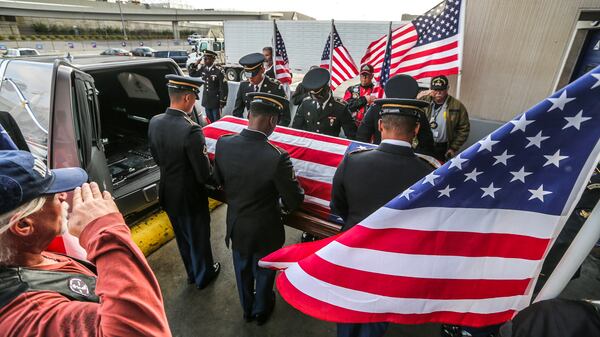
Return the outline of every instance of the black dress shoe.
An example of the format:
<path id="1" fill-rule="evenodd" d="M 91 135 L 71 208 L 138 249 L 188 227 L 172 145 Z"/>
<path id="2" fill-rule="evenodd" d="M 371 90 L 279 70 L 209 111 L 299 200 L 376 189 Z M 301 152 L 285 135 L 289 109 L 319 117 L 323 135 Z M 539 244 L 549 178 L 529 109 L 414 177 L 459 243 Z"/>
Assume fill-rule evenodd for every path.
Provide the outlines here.
<path id="1" fill-rule="evenodd" d="M 274 311 L 275 303 L 275 295 L 273 292 L 272 297 L 272 303 L 270 308 L 266 312 L 254 315 L 258 326 L 261 326 L 265 324 L 269 319 Z"/>
<path id="2" fill-rule="evenodd" d="M 245 322 L 248 323 L 252 322 L 255 318 L 255 316 L 250 313 L 244 313 L 243 316 Z"/>
<path id="3" fill-rule="evenodd" d="M 203 289 L 205 288 L 213 282 L 217 278 L 219 274 L 221 269 L 220 266 L 221 266 L 219 262 L 218 262 L 213 265 L 213 269 L 212 276 L 211 276 L 202 284 L 197 286 L 198 289 Z"/>

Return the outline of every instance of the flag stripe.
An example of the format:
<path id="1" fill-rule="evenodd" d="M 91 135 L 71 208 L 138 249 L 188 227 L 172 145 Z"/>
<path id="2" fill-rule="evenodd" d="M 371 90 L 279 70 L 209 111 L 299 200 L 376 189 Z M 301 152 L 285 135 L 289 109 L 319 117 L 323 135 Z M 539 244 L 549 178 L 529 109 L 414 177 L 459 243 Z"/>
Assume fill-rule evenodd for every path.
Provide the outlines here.
<path id="1" fill-rule="evenodd" d="M 316 255 L 309 255 L 298 262 L 301 268 L 312 277 L 337 286 L 355 290 L 361 290 L 372 294 L 391 297 L 434 299 L 478 299 L 500 297 L 517 296 L 523 294 L 530 283 L 531 279 L 517 280 L 482 280 L 477 287 L 473 287 L 473 282 L 469 280 L 428 279 L 389 275 L 362 271 L 346 268 L 329 262 Z M 346 277 L 340 278 L 336 275 L 345 275 Z"/>
<path id="2" fill-rule="evenodd" d="M 374 229 L 357 225 L 352 236 L 343 236 L 337 241 L 349 247 L 377 250 L 378 249 L 395 253 L 446 256 L 481 257 L 496 257 L 515 258 L 531 260 L 541 260 L 550 240 L 510 234 L 437 231 L 426 231 L 407 229 Z"/>
<path id="3" fill-rule="evenodd" d="M 453 208 L 431 207 L 398 210 L 391 208 L 392 204 L 388 204 L 362 221 L 360 225 L 365 227 L 377 229 L 392 228 L 400 228 L 427 231 L 455 231 L 460 232 L 483 233 L 513 234 L 542 239 L 551 239 L 555 234 L 554 225 L 560 221 L 560 217 L 541 213 L 500 209 Z"/>
<path id="4" fill-rule="evenodd" d="M 443 323 L 452 322 L 459 325 L 466 325 L 476 327 L 502 323 L 511 319 L 516 310 L 509 310 L 487 314 L 463 313 L 448 311 L 442 311 L 424 314 L 417 313 L 405 314 L 383 313 L 384 314 L 368 313 L 346 309 L 329 303 L 326 300 L 322 301 L 309 296 L 295 287 L 288 279 L 285 273 L 281 273 L 276 281 L 278 290 L 284 299 L 299 311 L 321 320 L 343 323 L 358 323 L 381 322 L 385 321 L 400 324 L 418 324 L 430 322 L 436 322 Z"/>
<path id="5" fill-rule="evenodd" d="M 305 191 L 305 193 L 322 200 L 329 200 L 331 195 L 331 191 L 332 187 L 331 184 L 325 183 L 321 181 L 314 180 L 306 177 L 298 176 L 297 178 L 303 187 Z"/>
<path id="6" fill-rule="evenodd" d="M 347 309 L 369 313 L 383 313 L 412 314 L 416 312 L 425 313 L 430 313 L 442 311 L 466 312 L 482 314 L 487 314 L 500 311 L 515 310 L 523 299 L 522 295 L 476 299 L 449 299 L 409 298 L 393 297 L 373 294 L 361 291 L 341 287 L 315 278 L 304 271 L 297 263 L 286 270 L 285 274 L 289 282 L 296 288 L 302 292 L 310 294 L 314 298 Z"/>
<path id="7" fill-rule="evenodd" d="M 414 255 L 367 249 L 348 247 L 334 240 L 327 248 L 316 252 L 320 257 L 332 263 L 348 268 L 377 273 L 400 276 L 424 278 L 453 279 L 470 279 L 474 280 L 489 279 L 505 280 L 533 278 L 536 269 L 540 262 L 536 261 L 509 258 L 483 257 L 444 256 L 434 255 Z"/>

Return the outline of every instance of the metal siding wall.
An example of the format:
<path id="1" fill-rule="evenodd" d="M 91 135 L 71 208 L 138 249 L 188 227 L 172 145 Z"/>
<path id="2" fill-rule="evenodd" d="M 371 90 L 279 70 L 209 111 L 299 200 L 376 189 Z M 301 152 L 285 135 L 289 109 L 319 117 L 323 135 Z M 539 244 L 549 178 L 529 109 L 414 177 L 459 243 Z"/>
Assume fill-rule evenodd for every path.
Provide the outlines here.
<path id="1" fill-rule="evenodd" d="M 467 108 L 471 116 L 486 119 L 506 121 L 537 103 L 552 93 L 555 80 L 559 75 L 562 60 L 568 49 L 571 37 L 577 21 L 580 9 L 600 9 L 600 1 L 596 0 L 533 0 L 529 1 L 517 0 L 488 1 L 476 0 L 468 0 L 466 12 L 465 39 L 461 99 Z"/>
<path id="2" fill-rule="evenodd" d="M 278 21 L 277 24 L 284 40 L 292 69 L 297 72 L 306 72 L 311 65 L 319 64 L 325 43 L 330 31 L 330 21 Z M 253 52 L 260 52 L 262 47 L 271 45 L 273 26 L 271 21 L 225 21 L 224 27 L 226 46 L 227 62 L 236 63 L 243 55 Z M 341 21 L 336 21 L 336 27 L 344 44 L 350 52 L 354 60 L 358 64 L 370 42 L 388 33 L 389 22 Z M 399 26 L 403 22 L 394 22 L 393 27 Z"/>

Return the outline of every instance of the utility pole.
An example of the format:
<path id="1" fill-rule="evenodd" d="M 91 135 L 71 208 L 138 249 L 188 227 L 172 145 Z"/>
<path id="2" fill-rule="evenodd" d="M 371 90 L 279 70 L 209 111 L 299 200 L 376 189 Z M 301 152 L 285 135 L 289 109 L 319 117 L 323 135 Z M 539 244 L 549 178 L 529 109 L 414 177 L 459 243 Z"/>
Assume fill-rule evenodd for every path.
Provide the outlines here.
<path id="1" fill-rule="evenodd" d="M 117 2 L 119 9 L 121 19 L 122 27 L 123 32 L 124 40 L 128 40 L 126 30 L 124 19 L 121 6 L 121 0 L 117 0 L 116 2 Z"/>

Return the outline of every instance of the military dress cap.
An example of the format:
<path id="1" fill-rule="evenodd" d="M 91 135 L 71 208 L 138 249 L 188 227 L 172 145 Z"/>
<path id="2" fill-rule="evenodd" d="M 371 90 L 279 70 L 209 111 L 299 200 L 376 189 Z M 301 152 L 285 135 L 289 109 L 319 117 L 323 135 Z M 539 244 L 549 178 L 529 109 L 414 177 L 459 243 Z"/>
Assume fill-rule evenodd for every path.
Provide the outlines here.
<path id="1" fill-rule="evenodd" d="M 215 57 L 217 57 L 217 53 L 211 50 L 205 50 L 203 56 L 209 56 L 217 58 Z"/>
<path id="2" fill-rule="evenodd" d="M 250 111 L 254 111 L 254 109 L 259 109 L 268 113 L 277 114 L 281 117 L 284 111 L 288 111 L 287 110 L 289 106 L 289 101 L 284 97 L 272 94 L 260 92 L 251 92 L 246 94 L 246 99 L 250 107 Z"/>
<path id="3" fill-rule="evenodd" d="M 202 79 L 195 77 L 191 77 L 169 74 L 164 77 L 168 80 L 167 87 L 177 89 L 183 90 L 187 90 L 191 91 L 195 93 L 197 98 L 200 91 L 200 87 L 205 83 Z"/>
<path id="4" fill-rule="evenodd" d="M 308 90 L 315 91 L 324 87 L 329 84 L 330 78 L 330 74 L 328 70 L 323 68 L 316 68 L 308 71 L 304 77 L 302 81 L 302 86 Z"/>
<path id="5" fill-rule="evenodd" d="M 385 98 L 375 100 L 375 104 L 381 106 L 380 112 L 380 116 L 389 115 L 395 115 L 413 117 L 420 120 L 420 115 L 419 111 L 423 111 L 425 107 L 429 106 L 429 103 L 425 101 L 413 99 L 397 98 Z"/>
<path id="6" fill-rule="evenodd" d="M 256 76 L 262 67 L 265 60 L 263 53 L 253 53 L 244 56 L 240 58 L 239 63 L 244 67 L 244 71 L 247 77 L 252 77 Z"/>
<path id="7" fill-rule="evenodd" d="M 447 90 L 449 82 L 447 77 L 443 75 L 433 77 L 431 81 L 430 88 L 432 90 Z"/>
<path id="8" fill-rule="evenodd" d="M 82 169 L 77 167 L 56 169 L 49 170 L 42 160 L 34 158 L 32 154 L 25 151 L 10 150 L 6 151 L 0 151 L 0 215 L 10 211 L 40 196 L 64 192 L 72 190 L 86 182 L 88 178 L 87 173 Z"/>
<path id="9" fill-rule="evenodd" d="M 371 75 L 374 73 L 374 67 L 372 65 L 368 64 L 365 64 L 361 66 L 360 72 L 361 76 L 363 73 Z"/>
<path id="10" fill-rule="evenodd" d="M 385 85 L 384 91 L 387 98 L 398 98 L 413 99 L 417 96 L 419 89 L 417 81 L 413 77 L 403 74 L 399 74 L 401 75 L 396 75 L 390 78 Z"/>

